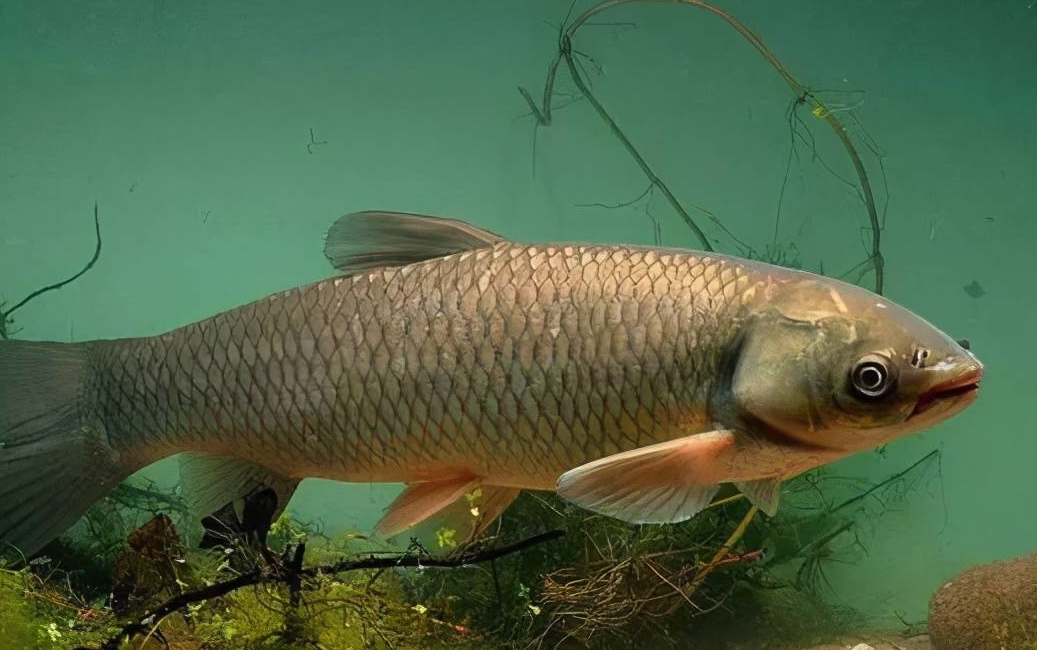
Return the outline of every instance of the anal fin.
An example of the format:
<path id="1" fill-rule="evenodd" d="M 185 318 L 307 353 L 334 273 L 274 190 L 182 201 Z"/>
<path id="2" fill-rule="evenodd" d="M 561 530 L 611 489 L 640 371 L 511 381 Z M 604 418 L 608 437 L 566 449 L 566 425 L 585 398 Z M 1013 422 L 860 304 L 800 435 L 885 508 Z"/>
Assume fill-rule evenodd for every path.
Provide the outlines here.
<path id="1" fill-rule="evenodd" d="M 560 496 L 584 508 L 631 523 L 674 523 L 687 520 L 708 506 L 725 478 L 726 469 L 735 445 L 734 431 L 716 430 L 643 447 L 602 458 L 568 471 L 557 480 L 557 491 Z"/>
<path id="2" fill-rule="evenodd" d="M 231 456 L 196 453 L 187 453 L 180 457 L 181 482 L 189 511 L 202 520 L 207 532 L 201 543 L 203 547 L 219 544 L 220 538 L 232 535 L 254 535 L 264 542 L 269 525 L 283 512 L 299 483 L 297 479 L 286 477 L 257 464 Z"/>

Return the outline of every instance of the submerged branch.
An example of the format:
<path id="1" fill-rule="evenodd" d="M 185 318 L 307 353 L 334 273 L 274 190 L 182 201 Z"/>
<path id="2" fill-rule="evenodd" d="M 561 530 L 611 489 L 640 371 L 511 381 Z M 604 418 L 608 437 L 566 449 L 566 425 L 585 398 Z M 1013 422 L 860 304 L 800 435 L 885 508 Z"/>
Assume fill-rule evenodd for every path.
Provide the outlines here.
<path id="1" fill-rule="evenodd" d="M 147 612 L 136 620 L 124 626 L 97 649 L 79 647 L 74 650 L 118 650 L 123 641 L 150 630 L 169 615 L 193 604 L 224 596 L 244 587 L 265 584 L 283 584 L 289 586 L 295 598 L 299 591 L 313 588 L 311 583 L 301 582 L 305 579 L 360 570 L 416 567 L 421 568 L 460 568 L 475 564 L 489 562 L 534 546 L 554 540 L 564 535 L 564 531 L 553 530 L 504 546 L 464 552 L 446 557 L 433 557 L 410 553 L 377 556 L 373 555 L 359 559 L 344 560 L 334 563 L 301 568 L 301 549 L 295 551 L 287 550 L 278 561 L 228 580 L 210 585 L 198 590 L 181 593 Z"/>
<path id="2" fill-rule="evenodd" d="M 15 311 L 42 294 L 54 290 L 59 289 L 76 280 L 92 268 L 99 258 L 102 245 L 99 220 L 98 206 L 95 201 L 93 214 L 94 218 L 96 241 L 95 250 L 92 257 L 81 270 L 65 280 L 40 288 L 32 292 L 9 309 L 0 309 L 0 338 L 6 339 L 10 336 L 7 327 L 11 321 L 10 317 Z"/>
<path id="3" fill-rule="evenodd" d="M 570 36 L 563 36 L 562 51 L 572 78 L 577 87 L 595 109 L 599 115 L 609 126 L 612 132 L 620 141 L 637 163 L 653 187 L 659 189 L 667 200 L 697 237 L 704 250 L 710 251 L 714 250 L 706 235 L 673 194 L 669 188 L 657 175 L 623 132 L 618 125 L 590 90 L 578 71 L 573 55 Z"/>
<path id="4" fill-rule="evenodd" d="M 765 45 L 760 37 L 729 13 L 702 0 L 605 0 L 589 8 L 560 31 L 558 49 L 549 67 L 541 105 L 537 104 L 528 90 L 520 87 L 519 91 L 525 99 L 537 120 L 537 126 L 550 126 L 552 115 L 552 99 L 554 95 L 558 69 L 564 59 L 575 84 L 635 160 L 654 187 L 658 187 L 681 217 L 693 231 L 706 251 L 714 250 L 704 233 L 664 183 L 658 177 L 589 89 L 580 75 L 573 57 L 572 40 L 578 30 L 595 16 L 615 6 L 640 2 L 664 2 L 684 4 L 709 11 L 726 22 L 757 50 L 760 54 L 778 73 L 793 92 L 798 102 L 810 103 L 814 115 L 828 124 L 839 139 L 851 160 L 859 181 L 859 191 L 870 221 L 871 243 L 867 264 L 875 274 L 875 291 L 881 295 L 884 287 L 884 259 L 880 249 L 882 224 L 865 167 L 845 128 L 833 110 L 801 84 Z M 726 231 L 720 223 L 710 215 L 716 224 Z"/>
<path id="5" fill-rule="evenodd" d="M 939 449 L 934 449 L 915 462 L 905 469 L 890 476 L 863 492 L 845 501 L 832 509 L 829 514 L 833 514 L 842 509 L 848 507 L 865 499 L 874 493 L 903 478 L 920 466 L 934 458 L 939 457 L 941 453 Z"/>
<path id="6" fill-rule="evenodd" d="M 718 566 L 722 565 L 730 552 L 741 539 L 758 512 L 758 507 L 753 505 L 747 512 L 737 527 L 716 553 L 712 559 L 698 574 L 687 589 L 683 593 L 686 599 L 690 599 L 709 574 Z"/>

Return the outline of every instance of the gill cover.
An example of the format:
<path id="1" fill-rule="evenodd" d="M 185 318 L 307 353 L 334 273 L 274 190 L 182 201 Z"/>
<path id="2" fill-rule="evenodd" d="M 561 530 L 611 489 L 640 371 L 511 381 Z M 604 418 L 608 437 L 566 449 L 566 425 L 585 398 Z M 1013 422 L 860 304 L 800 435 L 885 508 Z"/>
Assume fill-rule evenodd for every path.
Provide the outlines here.
<path id="1" fill-rule="evenodd" d="M 909 416 L 917 393 L 917 377 L 904 372 L 899 354 L 892 352 L 905 344 L 874 329 L 868 320 L 838 314 L 810 320 L 794 319 L 773 310 L 763 313 L 749 326 L 742 343 L 732 379 L 732 394 L 738 418 L 759 433 L 826 449 L 848 451 L 861 450 L 878 444 Z"/>
<path id="2" fill-rule="evenodd" d="M 816 430 L 822 419 L 817 405 L 832 392 L 830 373 L 820 366 L 821 360 L 829 357 L 833 337 L 837 336 L 839 329 L 834 322 L 824 321 L 812 322 L 789 319 L 773 309 L 757 316 L 747 328 L 740 343 L 731 385 L 731 390 L 737 415 L 752 430 L 765 430 L 806 441 L 803 434 Z"/>

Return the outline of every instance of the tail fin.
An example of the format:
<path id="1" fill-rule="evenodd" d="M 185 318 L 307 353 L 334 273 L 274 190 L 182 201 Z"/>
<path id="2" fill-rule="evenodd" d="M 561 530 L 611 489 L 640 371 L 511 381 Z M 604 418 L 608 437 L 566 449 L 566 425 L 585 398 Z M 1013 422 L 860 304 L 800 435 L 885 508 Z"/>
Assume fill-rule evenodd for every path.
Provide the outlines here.
<path id="1" fill-rule="evenodd" d="M 69 527 L 91 506 L 131 473 L 120 468 L 103 432 L 92 426 L 84 406 L 84 382 L 88 369 L 89 343 L 72 344 L 3 340 L 0 344 L 0 556 L 22 553 L 27 558 Z"/>

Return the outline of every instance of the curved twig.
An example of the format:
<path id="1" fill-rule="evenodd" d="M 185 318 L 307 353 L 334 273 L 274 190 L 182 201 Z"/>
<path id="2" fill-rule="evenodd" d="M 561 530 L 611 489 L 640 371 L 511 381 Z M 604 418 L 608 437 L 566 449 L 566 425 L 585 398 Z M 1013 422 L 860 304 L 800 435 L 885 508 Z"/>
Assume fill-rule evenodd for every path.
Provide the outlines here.
<path id="1" fill-rule="evenodd" d="M 850 158 L 859 180 L 861 197 L 865 205 L 871 226 L 871 248 L 868 263 L 875 271 L 875 291 L 881 295 L 884 285 L 884 259 L 880 249 L 882 224 L 875 203 L 870 181 L 862 161 L 845 128 L 836 115 L 822 100 L 814 95 L 791 74 L 756 34 L 735 17 L 716 6 L 700 0 L 605 0 L 586 10 L 560 32 L 558 50 L 549 67 L 542 102 L 538 107 L 527 90 L 518 88 L 536 117 L 538 125 L 548 126 L 551 122 L 553 97 L 558 68 L 564 58 L 576 85 L 592 104 L 635 159 L 651 182 L 662 191 L 676 211 L 692 229 L 706 250 L 712 250 L 709 241 L 677 200 L 643 160 L 598 102 L 587 90 L 573 62 L 571 41 L 577 31 L 593 17 L 615 6 L 640 2 L 661 2 L 683 4 L 703 9 L 721 18 L 746 39 L 780 75 L 798 99 L 810 103 L 814 115 L 828 124 L 839 139 Z"/>
<path id="2" fill-rule="evenodd" d="M 96 246 L 93 256 L 79 272 L 64 280 L 35 290 L 9 309 L 0 310 L 0 338 L 8 339 L 7 325 L 10 321 L 11 314 L 15 311 L 43 293 L 61 288 L 74 281 L 91 269 L 100 257 L 102 244 L 97 203 L 95 201 L 94 210 L 94 217 L 96 240 Z"/>
<path id="3" fill-rule="evenodd" d="M 570 37 L 568 34 L 563 36 L 562 51 L 572 78 L 576 86 L 596 110 L 601 118 L 608 124 L 613 134 L 624 146 L 633 157 L 648 179 L 652 186 L 659 189 L 685 222 L 692 230 L 705 250 L 713 252 L 713 248 L 706 235 L 694 220 L 689 215 L 665 183 L 663 183 L 590 90 L 579 73 L 574 59 Z"/>
<path id="4" fill-rule="evenodd" d="M 702 568 L 690 585 L 683 593 L 687 600 L 691 597 L 709 574 L 718 566 L 722 565 L 730 552 L 741 539 L 758 512 L 758 507 L 753 505 L 747 512 L 735 530 L 718 550 L 710 562 Z"/>

